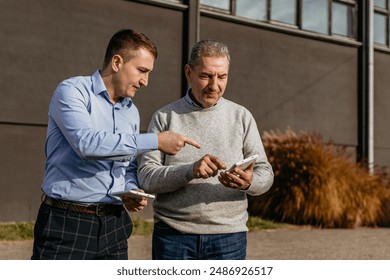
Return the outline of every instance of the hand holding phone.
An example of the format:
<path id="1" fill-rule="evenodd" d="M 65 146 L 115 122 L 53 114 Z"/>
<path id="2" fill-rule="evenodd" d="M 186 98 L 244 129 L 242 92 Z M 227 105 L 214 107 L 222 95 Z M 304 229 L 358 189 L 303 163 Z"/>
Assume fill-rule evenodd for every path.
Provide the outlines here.
<path id="1" fill-rule="evenodd" d="M 247 169 L 250 165 L 254 163 L 258 155 L 254 155 L 247 158 L 237 162 L 231 167 L 228 170 L 228 172 L 221 172 L 219 178 L 218 177 L 219 180 L 224 186 L 240 190 L 245 190 L 249 188 L 252 182 L 253 174 L 252 172 L 245 172 L 245 177 L 243 174 L 242 177 L 234 171 L 237 167 L 238 168 L 243 171 Z"/>
<path id="2" fill-rule="evenodd" d="M 244 170 L 248 168 L 254 161 L 255 163 L 255 161 L 258 156 L 257 154 L 252 156 L 251 156 L 247 158 L 237 162 L 229 169 L 229 171 L 233 171 L 234 168 L 237 167 L 242 170 Z"/>
<path id="3" fill-rule="evenodd" d="M 155 197 L 154 195 L 139 191 L 136 189 L 130 189 L 132 190 L 121 191 L 112 193 L 111 195 L 122 197 L 124 196 L 134 198 L 140 198 L 142 197 L 154 199 Z"/>

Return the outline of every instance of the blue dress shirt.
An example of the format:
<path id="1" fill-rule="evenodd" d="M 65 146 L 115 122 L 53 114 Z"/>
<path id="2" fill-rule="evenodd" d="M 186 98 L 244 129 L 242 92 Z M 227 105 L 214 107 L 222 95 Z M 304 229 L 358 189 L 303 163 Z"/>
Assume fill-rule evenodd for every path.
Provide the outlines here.
<path id="1" fill-rule="evenodd" d="M 110 193 L 127 189 L 138 188 L 136 156 L 140 153 L 158 148 L 157 134 L 151 133 L 139 134 L 140 119 L 138 110 L 130 98 L 121 98 L 115 105 L 110 102 L 109 95 L 98 70 L 91 76 L 70 78 L 60 83 L 54 93 L 49 107 L 47 136 L 45 147 L 46 158 L 45 175 L 42 190 L 50 197 L 65 200 L 93 203 L 97 202 L 120 203 L 120 199 L 110 195 Z"/>

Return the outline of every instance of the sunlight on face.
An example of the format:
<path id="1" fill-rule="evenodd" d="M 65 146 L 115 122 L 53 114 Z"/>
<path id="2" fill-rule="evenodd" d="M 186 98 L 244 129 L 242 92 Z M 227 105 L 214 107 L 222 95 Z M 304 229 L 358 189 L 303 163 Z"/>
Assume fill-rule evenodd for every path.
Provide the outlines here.
<path id="1" fill-rule="evenodd" d="M 149 75 L 153 68 L 155 58 L 150 52 L 142 48 L 136 51 L 136 56 L 131 59 L 127 62 L 122 61 L 118 66 L 118 70 L 116 74 L 115 85 L 115 96 L 118 100 L 121 97 L 134 97 L 136 93 L 140 87 L 148 85 Z"/>
<path id="2" fill-rule="evenodd" d="M 192 69 L 189 65 L 186 65 L 185 71 L 187 79 L 191 87 L 193 96 L 200 105 L 205 108 L 211 107 L 215 105 L 223 95 L 227 86 L 229 66 L 229 61 L 226 56 L 220 57 L 205 57 L 201 57 L 199 65 L 198 65 Z"/>

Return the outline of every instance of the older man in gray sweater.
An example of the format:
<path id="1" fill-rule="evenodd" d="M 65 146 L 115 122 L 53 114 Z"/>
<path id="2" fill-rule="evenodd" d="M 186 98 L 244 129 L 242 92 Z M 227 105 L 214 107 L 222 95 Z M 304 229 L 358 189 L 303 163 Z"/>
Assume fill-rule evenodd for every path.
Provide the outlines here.
<path id="1" fill-rule="evenodd" d="M 157 151 L 145 153 L 140 159 L 138 179 L 143 189 L 148 192 L 157 194 L 154 205 L 153 259 L 245 259 L 247 239 L 247 195 L 260 195 L 269 190 L 273 182 L 273 170 L 267 159 L 256 123 L 251 113 L 244 107 L 222 97 L 227 85 L 230 60 L 229 51 L 225 44 L 212 40 L 203 40 L 194 45 L 189 62 L 185 67 L 185 73 L 190 86 L 186 96 L 160 109 L 153 115 L 148 132 L 176 131 L 193 139 L 203 145 L 200 150 L 189 145 L 184 147 L 178 155 L 167 155 Z M 245 170 L 235 168 L 234 171 L 227 169 L 236 162 L 255 154 L 259 155 L 256 161 Z"/>

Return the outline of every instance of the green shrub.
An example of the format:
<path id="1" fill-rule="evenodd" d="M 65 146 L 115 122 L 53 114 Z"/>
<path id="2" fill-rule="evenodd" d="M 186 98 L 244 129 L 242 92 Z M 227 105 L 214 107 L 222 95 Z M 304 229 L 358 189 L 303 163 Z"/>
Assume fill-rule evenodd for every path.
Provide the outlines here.
<path id="1" fill-rule="evenodd" d="M 389 177 L 386 172 L 377 172 L 371 176 L 367 169 L 360 165 L 355 163 L 346 148 L 338 147 L 329 142 L 325 143 L 320 135 L 313 133 L 304 133 L 297 134 L 289 130 L 284 133 L 271 131 L 264 134 L 263 139 L 264 146 L 275 174 L 275 181 L 270 190 L 262 196 L 249 198 L 249 213 L 253 216 L 257 216 L 274 221 L 295 224 L 306 224 L 320 227 L 331 228 L 341 227 L 348 228 L 363 226 L 373 226 L 389 224 L 389 218 L 386 209 L 390 198 Z"/>

